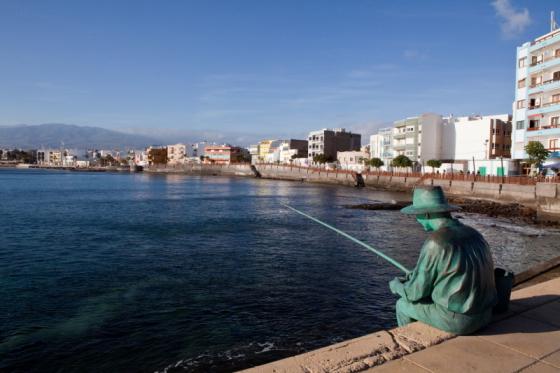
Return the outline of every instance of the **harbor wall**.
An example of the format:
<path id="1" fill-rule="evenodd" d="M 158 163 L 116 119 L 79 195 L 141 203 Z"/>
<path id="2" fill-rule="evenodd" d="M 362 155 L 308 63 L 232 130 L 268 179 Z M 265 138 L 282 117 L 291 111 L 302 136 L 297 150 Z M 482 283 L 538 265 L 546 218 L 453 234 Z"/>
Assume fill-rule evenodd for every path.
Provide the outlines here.
<path id="1" fill-rule="evenodd" d="M 404 176 L 364 174 L 363 179 L 364 186 L 370 188 L 409 192 L 417 185 L 428 185 L 441 186 L 446 193 L 453 196 L 488 200 L 496 202 L 511 203 L 517 203 L 535 209 L 539 220 L 546 221 L 560 221 L 560 194 L 558 190 L 558 184 L 541 182 L 531 185 L 507 183 L 455 180 L 430 178 L 428 174 L 422 177 L 412 176 Z M 285 180 L 336 185 L 355 186 L 358 182 L 356 174 L 350 171 L 316 169 L 282 165 L 256 165 L 253 170 L 249 164 L 225 165 L 206 165 L 195 164 L 172 167 L 160 166 L 147 167 L 146 172 L 165 173 L 177 173 L 197 175 L 236 176 L 256 177 L 258 172 L 259 178 Z"/>

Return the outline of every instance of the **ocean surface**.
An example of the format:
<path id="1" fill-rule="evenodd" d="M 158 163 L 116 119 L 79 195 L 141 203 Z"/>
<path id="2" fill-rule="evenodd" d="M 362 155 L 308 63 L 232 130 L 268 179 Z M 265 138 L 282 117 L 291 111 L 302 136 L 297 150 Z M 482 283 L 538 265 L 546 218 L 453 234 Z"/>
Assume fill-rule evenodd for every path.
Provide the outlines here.
<path id="1" fill-rule="evenodd" d="M 400 271 L 365 249 L 281 206 L 287 203 L 332 224 L 383 251 L 412 269 L 426 234 L 415 220 L 396 211 L 348 210 L 345 205 L 368 202 L 411 199 L 407 194 L 245 178 L 199 177 L 174 175 L 122 174 L 0 169 L 0 372 L 162 372 L 219 372 L 245 368 L 394 326 L 394 296 L 389 293 L 388 282 Z M 459 214 L 462 220 L 480 230 L 490 242 L 496 263 L 518 272 L 560 253 L 560 232 L 472 214 Z"/>

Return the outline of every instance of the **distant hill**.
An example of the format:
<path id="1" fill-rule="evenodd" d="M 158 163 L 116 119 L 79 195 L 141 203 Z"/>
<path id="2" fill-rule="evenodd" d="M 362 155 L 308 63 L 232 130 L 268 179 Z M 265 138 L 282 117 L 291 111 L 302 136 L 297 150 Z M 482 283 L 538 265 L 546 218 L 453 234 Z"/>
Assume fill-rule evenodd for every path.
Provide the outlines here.
<path id="1" fill-rule="evenodd" d="M 143 148 L 153 144 L 157 144 L 162 141 L 148 136 L 129 134 L 97 127 L 92 127 L 62 124 L 41 124 L 35 125 L 0 126 L 0 147 L 5 148 L 13 148 L 34 149 L 44 147 L 59 147 L 83 149 L 89 148 L 106 149 L 112 149 Z"/>

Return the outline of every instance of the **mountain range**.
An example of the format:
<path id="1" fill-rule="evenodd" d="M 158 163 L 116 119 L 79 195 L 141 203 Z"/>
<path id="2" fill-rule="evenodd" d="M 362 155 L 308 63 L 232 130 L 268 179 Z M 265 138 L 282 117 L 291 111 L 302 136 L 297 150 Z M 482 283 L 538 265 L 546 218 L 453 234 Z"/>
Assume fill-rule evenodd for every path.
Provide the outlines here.
<path id="1" fill-rule="evenodd" d="M 81 126 L 65 124 L 53 124 L 0 126 L 0 148 L 14 148 L 31 149 L 55 147 L 86 149 L 92 148 L 101 149 L 141 149 L 153 144 L 161 144 L 164 140 L 148 136 L 125 133 L 98 127 Z"/>

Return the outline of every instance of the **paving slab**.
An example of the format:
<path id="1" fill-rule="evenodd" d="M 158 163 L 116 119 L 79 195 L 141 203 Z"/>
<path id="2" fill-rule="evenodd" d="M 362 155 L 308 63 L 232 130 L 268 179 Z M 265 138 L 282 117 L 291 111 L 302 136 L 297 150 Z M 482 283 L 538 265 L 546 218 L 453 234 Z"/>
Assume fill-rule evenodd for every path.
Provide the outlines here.
<path id="1" fill-rule="evenodd" d="M 552 280 L 529 287 L 514 291 L 511 296 L 511 302 L 510 306 L 513 311 L 519 312 L 533 308 L 560 299 L 560 277 Z"/>
<path id="2" fill-rule="evenodd" d="M 371 373 L 430 373 L 430 371 L 421 367 L 414 363 L 403 358 L 393 361 L 389 362 L 378 367 L 372 368 L 365 371 Z"/>
<path id="3" fill-rule="evenodd" d="M 560 350 L 542 358 L 542 362 L 543 361 L 556 367 L 560 369 Z"/>
<path id="4" fill-rule="evenodd" d="M 537 359 L 541 358 L 551 353 L 560 349 L 560 328 L 550 324 L 527 318 L 518 315 L 509 319 L 490 325 L 479 333 L 479 337 L 485 340 L 514 350 Z"/>
<path id="5" fill-rule="evenodd" d="M 554 325 L 560 327 L 560 301 L 555 301 L 527 311 L 522 313 L 521 316 L 537 320 Z"/>
<path id="6" fill-rule="evenodd" d="M 411 361 L 433 372 L 457 373 L 470 372 L 486 372 L 490 373 L 501 372 L 513 372 L 529 365 L 536 361 L 534 359 L 502 346 L 490 342 L 474 336 L 459 337 L 422 351 L 406 356 L 406 359 Z"/>

